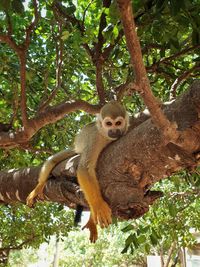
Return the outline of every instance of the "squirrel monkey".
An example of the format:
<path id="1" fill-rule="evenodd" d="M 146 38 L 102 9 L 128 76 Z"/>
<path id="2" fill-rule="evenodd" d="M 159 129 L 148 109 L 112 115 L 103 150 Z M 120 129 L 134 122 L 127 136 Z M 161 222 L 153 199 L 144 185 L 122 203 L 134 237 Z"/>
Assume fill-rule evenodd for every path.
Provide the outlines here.
<path id="1" fill-rule="evenodd" d="M 97 116 L 96 122 L 91 123 L 85 126 L 75 138 L 74 146 L 74 150 L 64 150 L 50 157 L 44 164 L 41 169 L 38 180 L 38 184 L 35 189 L 31 192 L 27 198 L 27 205 L 32 207 L 34 200 L 37 196 L 41 197 L 45 185 L 49 175 L 54 166 L 63 160 L 76 154 L 80 154 L 81 155 L 77 171 L 77 176 L 79 184 L 89 205 L 91 213 L 89 221 L 84 228 L 89 228 L 90 232 L 90 238 L 91 242 L 95 242 L 97 238 L 97 233 L 96 224 L 99 224 L 102 228 L 107 226 L 112 223 L 111 214 L 111 210 L 108 205 L 103 199 L 101 193 L 95 170 L 98 158 L 103 148 L 113 141 L 119 138 L 127 132 L 129 125 L 129 117 L 124 107 L 116 101 L 111 101 L 103 106 Z"/>

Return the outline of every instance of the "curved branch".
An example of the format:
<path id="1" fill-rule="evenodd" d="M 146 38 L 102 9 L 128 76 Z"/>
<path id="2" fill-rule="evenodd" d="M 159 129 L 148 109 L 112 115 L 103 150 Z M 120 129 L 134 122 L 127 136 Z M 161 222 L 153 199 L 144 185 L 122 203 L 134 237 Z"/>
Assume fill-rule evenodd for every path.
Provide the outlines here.
<path id="1" fill-rule="evenodd" d="M 11 49 L 12 48 L 18 55 L 21 51 L 21 48 L 16 44 L 12 37 L 8 35 L 2 35 L 4 34 L 0 35 L 0 41 L 9 45 Z"/>
<path id="2" fill-rule="evenodd" d="M 176 125 L 170 122 L 165 116 L 160 108 L 160 104 L 153 94 L 151 90 L 150 83 L 148 79 L 145 67 L 143 61 L 139 40 L 137 35 L 136 30 L 132 9 L 132 5 L 130 0 L 117 0 L 120 12 L 127 45 L 136 76 L 136 83 L 139 89 L 138 91 L 141 95 L 145 103 L 151 114 L 153 120 L 162 132 L 166 141 L 166 142 L 178 140 L 179 134 L 176 129 Z"/>
<path id="3" fill-rule="evenodd" d="M 29 120 L 28 122 L 28 126 L 25 130 L 23 129 L 17 132 L 8 132 L 10 133 L 1 132 L 0 137 L 0 147 L 4 148 L 8 148 L 18 147 L 22 144 L 24 144 L 28 142 L 32 137 L 32 136 L 36 134 L 38 130 L 47 125 L 50 124 L 54 123 L 58 121 L 66 116 L 66 114 L 80 110 L 82 110 L 86 112 L 91 114 L 95 114 L 99 112 L 101 106 L 97 105 L 92 105 L 82 100 L 78 100 L 76 101 L 67 102 L 56 106 L 50 107 L 46 110 L 45 111 L 40 113 L 34 118 Z"/>

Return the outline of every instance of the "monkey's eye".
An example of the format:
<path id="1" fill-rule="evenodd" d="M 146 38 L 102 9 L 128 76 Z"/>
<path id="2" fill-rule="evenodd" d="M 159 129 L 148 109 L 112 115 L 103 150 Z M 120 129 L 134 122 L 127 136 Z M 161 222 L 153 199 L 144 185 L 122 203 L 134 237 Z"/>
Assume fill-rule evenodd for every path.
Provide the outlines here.
<path id="1" fill-rule="evenodd" d="M 107 121 L 106 124 L 108 126 L 112 126 L 112 122 L 111 121 Z"/>
<path id="2" fill-rule="evenodd" d="M 115 124 L 117 126 L 119 126 L 123 123 L 121 121 L 117 121 Z"/>

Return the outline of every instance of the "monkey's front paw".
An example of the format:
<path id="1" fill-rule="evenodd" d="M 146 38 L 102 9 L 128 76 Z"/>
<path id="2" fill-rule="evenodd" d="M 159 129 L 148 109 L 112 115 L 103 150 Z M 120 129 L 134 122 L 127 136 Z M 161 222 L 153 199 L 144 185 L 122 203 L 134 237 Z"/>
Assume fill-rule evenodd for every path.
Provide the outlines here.
<path id="1" fill-rule="evenodd" d="M 91 243 L 95 243 L 98 238 L 97 226 L 96 225 L 93 221 L 91 217 L 90 218 L 86 224 L 82 229 L 83 230 L 87 228 L 88 230 L 89 228 L 90 234 L 90 238 L 89 238 Z"/>
<path id="2" fill-rule="evenodd" d="M 26 200 L 26 204 L 30 207 L 34 207 L 33 206 L 35 202 L 35 199 L 37 195 L 33 190 L 28 196 Z"/>
<path id="3" fill-rule="evenodd" d="M 95 223 L 99 223 L 100 227 L 102 228 L 107 227 L 112 223 L 111 210 L 108 205 L 105 201 L 103 201 L 97 205 L 96 206 L 92 208 L 92 215 Z"/>

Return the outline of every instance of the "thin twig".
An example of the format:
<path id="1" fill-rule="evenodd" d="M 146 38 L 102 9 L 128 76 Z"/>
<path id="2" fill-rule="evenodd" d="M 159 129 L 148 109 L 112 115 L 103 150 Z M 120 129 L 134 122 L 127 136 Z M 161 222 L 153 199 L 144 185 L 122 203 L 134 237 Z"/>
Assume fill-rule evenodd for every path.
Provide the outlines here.
<path id="1" fill-rule="evenodd" d="M 8 27 L 8 34 L 10 37 L 13 33 L 13 28 L 10 16 L 8 12 L 6 12 L 6 15 Z"/>
<path id="2" fill-rule="evenodd" d="M 13 104 L 12 102 L 13 109 L 13 113 L 10 123 L 12 126 L 15 121 L 16 120 L 19 106 L 19 99 L 18 90 L 18 86 L 19 85 L 15 84 L 13 92 Z"/>
<path id="3" fill-rule="evenodd" d="M 101 104 L 105 103 L 105 92 L 103 80 L 103 67 L 104 59 L 102 55 L 102 49 L 105 42 L 104 36 L 103 35 L 103 31 L 107 25 L 106 19 L 106 15 L 103 10 L 100 18 L 98 34 L 97 39 L 98 40 L 94 48 L 95 48 L 95 52 L 93 58 L 92 57 L 93 62 L 96 67 L 96 87 L 99 98 Z M 111 2 L 111 0 L 105 0 L 103 1 L 103 5 L 104 9 L 105 7 L 107 8 L 110 6 Z"/>
<path id="4" fill-rule="evenodd" d="M 56 95 L 61 86 L 62 80 L 62 71 L 63 57 L 64 43 L 62 39 L 63 26 L 62 21 L 59 21 L 59 43 L 56 37 L 55 39 L 56 49 L 56 85 L 52 91 L 50 96 L 48 98 L 44 103 L 40 105 L 39 110 L 40 112 L 44 110 L 49 104 Z"/>
<path id="5" fill-rule="evenodd" d="M 21 112 L 22 120 L 25 132 L 27 130 L 28 124 L 27 106 L 26 88 L 26 53 L 21 53 L 19 58 L 20 62 L 20 73 L 21 91 Z"/>
<path id="6" fill-rule="evenodd" d="M 99 99 L 101 104 L 105 103 L 105 93 L 103 79 L 103 66 L 102 61 L 101 63 L 98 59 L 98 62 L 96 64 L 96 87 Z"/>
<path id="7" fill-rule="evenodd" d="M 175 248 L 176 248 L 176 242 L 174 241 L 171 245 L 168 252 L 166 264 L 165 262 L 164 267 L 168 267 L 171 259 L 172 253 L 173 253 Z"/>
<path id="8" fill-rule="evenodd" d="M 39 20 L 40 14 L 38 10 L 37 1 L 38 0 L 31 0 L 33 1 L 34 11 L 34 19 L 32 23 L 26 28 L 26 36 L 24 44 L 26 48 L 26 51 L 29 47 L 31 39 L 31 35 L 33 32 L 33 31 Z"/>
<path id="9" fill-rule="evenodd" d="M 85 24 L 85 19 L 87 11 L 92 3 L 95 1 L 93 0 L 91 0 L 88 4 L 84 11 L 83 15 L 82 24 L 83 29 Z"/>
<path id="10" fill-rule="evenodd" d="M 149 71 L 150 70 L 155 71 L 158 67 L 160 64 L 164 64 L 164 63 L 175 59 L 185 54 L 192 52 L 194 50 L 199 48 L 200 46 L 200 44 L 198 44 L 191 47 L 187 48 L 186 48 L 168 57 L 166 57 L 162 59 L 157 62 L 154 63 L 150 66 L 149 66 L 145 68 Z"/>

